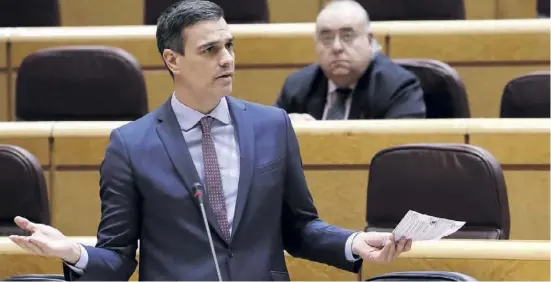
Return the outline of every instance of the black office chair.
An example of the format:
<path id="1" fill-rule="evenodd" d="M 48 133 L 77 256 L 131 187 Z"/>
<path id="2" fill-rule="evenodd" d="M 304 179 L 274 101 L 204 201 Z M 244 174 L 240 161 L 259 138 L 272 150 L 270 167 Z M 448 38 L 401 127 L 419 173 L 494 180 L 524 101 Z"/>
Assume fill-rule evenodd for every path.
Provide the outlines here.
<path id="1" fill-rule="evenodd" d="M 5 279 L 4 281 L 65 281 L 63 275 L 53 274 L 29 274 L 27 275 L 16 275 Z"/>
<path id="2" fill-rule="evenodd" d="M 477 281 L 476 279 L 468 275 L 461 273 L 456 272 L 438 271 L 406 271 L 402 272 L 394 272 L 376 276 L 369 278 L 364 281 Z"/>

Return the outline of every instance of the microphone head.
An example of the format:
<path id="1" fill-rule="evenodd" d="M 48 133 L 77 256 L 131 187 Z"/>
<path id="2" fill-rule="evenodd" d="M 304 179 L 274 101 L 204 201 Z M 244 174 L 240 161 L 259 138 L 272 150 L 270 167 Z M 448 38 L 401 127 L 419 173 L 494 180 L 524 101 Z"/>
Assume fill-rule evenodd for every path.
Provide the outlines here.
<path id="1" fill-rule="evenodd" d="M 198 184 L 197 182 L 193 184 L 193 192 L 195 197 L 200 199 L 201 200 L 202 200 L 203 192 L 203 187 L 199 182 Z"/>

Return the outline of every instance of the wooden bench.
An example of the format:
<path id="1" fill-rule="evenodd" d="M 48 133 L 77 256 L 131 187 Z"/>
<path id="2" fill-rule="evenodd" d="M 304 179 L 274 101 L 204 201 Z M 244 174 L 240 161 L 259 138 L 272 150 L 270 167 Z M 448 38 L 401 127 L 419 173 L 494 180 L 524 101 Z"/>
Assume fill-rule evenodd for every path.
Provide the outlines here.
<path id="1" fill-rule="evenodd" d="M 332 121 L 294 124 L 300 144 L 305 172 L 310 189 L 321 217 L 330 223 L 356 230 L 364 228 L 367 185 L 370 160 L 376 152 L 390 146 L 409 143 L 467 143 L 479 146 L 493 154 L 502 165 L 508 190 L 511 219 L 511 239 L 524 240 L 549 240 L 549 149 L 550 139 L 549 119 L 517 120 L 495 119 L 466 119 L 462 120 L 422 120 Z M 48 160 L 53 225 L 71 236 L 90 236 L 96 234 L 100 217 L 99 180 L 98 168 L 104 156 L 104 151 L 109 141 L 109 134 L 112 129 L 121 126 L 125 122 L 57 122 L 53 123 L 0 123 L 0 141 L 19 144 L 38 154 L 40 160 Z M 30 127 L 40 128 L 43 135 L 39 138 L 28 134 Z M 347 189 L 347 193 L 341 193 L 342 189 Z M 19 125 L 22 129 L 16 130 Z"/>
<path id="2" fill-rule="evenodd" d="M 404 254 L 393 263 L 385 264 L 376 264 L 364 263 L 362 270 L 362 277 L 366 278 L 374 275 L 397 271 L 418 270 L 437 270 L 462 272 L 472 276 L 480 281 L 494 281 L 498 280 L 513 281 L 549 281 L 550 253 L 551 249 L 549 241 L 525 241 L 505 240 L 501 241 L 483 240 L 442 240 L 430 242 L 416 242 L 410 252 Z M 14 275 L 29 274 L 62 274 L 61 260 L 32 255 L 20 248 L 5 237 L 0 237 L 0 280 Z M 355 281 L 358 277 L 352 273 L 322 264 L 292 257 L 286 253 L 286 262 L 292 281 Z M 74 237 L 70 239 L 87 245 L 95 245 L 96 237 Z M 137 280 L 138 276 L 136 271 L 130 280 Z M 139 258 L 139 250 L 137 256 Z"/>
<path id="3" fill-rule="evenodd" d="M 393 58 L 432 58 L 447 62 L 457 69 L 467 88 L 473 117 L 498 117 L 502 90 L 508 80 L 529 71 L 547 69 L 549 64 L 549 20 L 503 20 L 497 21 L 394 22 L 375 22 L 372 26 L 376 39 L 381 43 L 384 53 Z M 10 44 L 7 61 L 10 65 L 0 69 L 0 118 L 14 119 L 15 83 L 17 71 L 23 59 L 32 52 L 49 47 L 68 45 L 110 45 L 127 50 L 137 58 L 143 69 L 148 93 L 149 109 L 153 110 L 167 100 L 173 90 L 171 78 L 165 69 L 155 43 L 155 26 L 150 26 L 118 27 L 29 28 L 0 29 L 0 34 L 6 34 L 2 40 L 0 35 L 0 50 Z M 310 23 L 294 24 L 235 25 L 231 27 L 236 38 L 236 70 L 233 95 L 243 99 L 264 104 L 273 104 L 277 97 L 287 75 L 316 60 L 313 37 L 314 25 Z"/>

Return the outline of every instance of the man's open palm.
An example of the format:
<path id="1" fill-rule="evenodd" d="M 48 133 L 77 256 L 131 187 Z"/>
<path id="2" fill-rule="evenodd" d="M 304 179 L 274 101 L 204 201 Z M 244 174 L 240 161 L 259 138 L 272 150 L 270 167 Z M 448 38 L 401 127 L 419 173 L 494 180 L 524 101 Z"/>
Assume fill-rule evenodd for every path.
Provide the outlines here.
<path id="1" fill-rule="evenodd" d="M 34 223 L 23 217 L 16 217 L 14 220 L 18 227 L 24 230 L 31 232 L 31 236 L 24 236 L 12 235 L 8 237 L 19 246 L 24 249 L 35 254 L 44 256 L 57 257 L 71 263 L 78 261 L 80 254 L 80 250 L 78 245 L 70 240 L 58 230 L 48 225 Z"/>

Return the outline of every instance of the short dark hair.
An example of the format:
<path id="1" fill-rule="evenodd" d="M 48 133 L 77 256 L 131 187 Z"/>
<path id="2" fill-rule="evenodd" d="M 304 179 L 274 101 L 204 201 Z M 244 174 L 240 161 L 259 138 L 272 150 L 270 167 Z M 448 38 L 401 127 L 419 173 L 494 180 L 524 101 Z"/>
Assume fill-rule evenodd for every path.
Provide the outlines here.
<path id="1" fill-rule="evenodd" d="M 224 16 L 223 10 L 215 3 L 205 0 L 183 0 L 175 3 L 168 7 L 158 18 L 156 35 L 158 51 L 162 55 L 164 49 L 169 49 L 180 54 L 184 54 L 184 43 L 183 30 L 187 27 L 191 26 L 201 21 L 210 20 L 218 20 Z"/>

